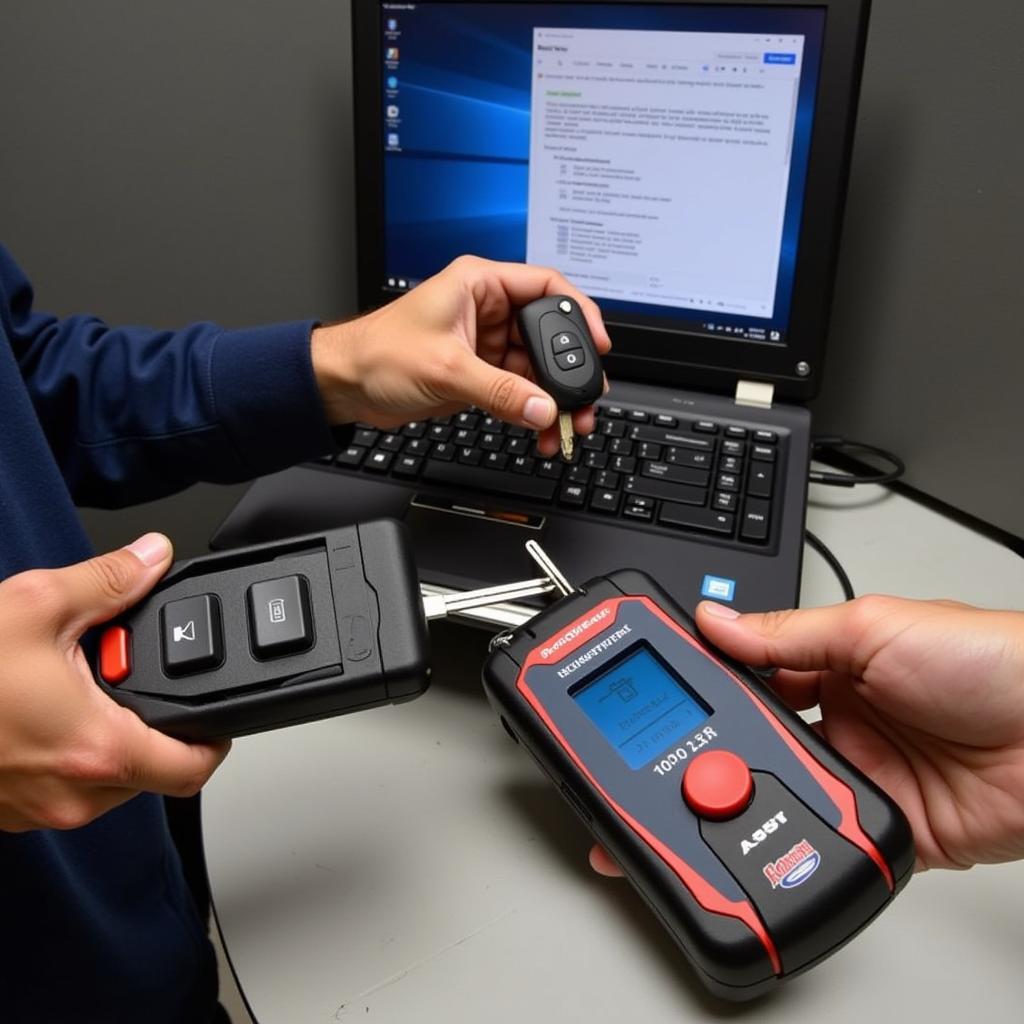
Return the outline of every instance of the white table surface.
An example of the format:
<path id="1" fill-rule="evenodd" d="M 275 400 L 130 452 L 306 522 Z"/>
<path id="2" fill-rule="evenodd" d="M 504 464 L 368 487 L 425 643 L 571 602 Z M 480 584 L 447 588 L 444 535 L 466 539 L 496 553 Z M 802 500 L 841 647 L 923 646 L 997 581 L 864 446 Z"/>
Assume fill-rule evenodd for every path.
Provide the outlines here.
<path id="1" fill-rule="evenodd" d="M 488 636 L 481 631 L 445 623 L 434 625 L 435 677 L 430 692 L 414 703 L 237 740 L 231 755 L 204 791 L 204 830 L 211 887 L 222 935 L 239 981 L 259 1024 L 347 1021 L 519 1024 L 571 1021 L 656 1023 L 743 1017 L 760 1022 L 1020 1022 L 1024 1016 L 1024 863 L 919 875 L 878 921 L 829 961 L 756 1003 L 734 1008 L 707 997 L 673 944 L 625 882 L 598 878 L 586 865 L 589 835 L 523 752 L 507 739 L 487 704 L 477 679 Z M 875 487 L 847 491 L 812 487 L 808 524 L 838 555 L 858 592 L 884 592 L 916 597 L 951 597 L 985 606 L 1024 608 L 1024 561 L 1006 549 L 903 497 Z M 834 576 L 816 553 L 806 550 L 801 601 L 806 607 L 842 599 Z"/>

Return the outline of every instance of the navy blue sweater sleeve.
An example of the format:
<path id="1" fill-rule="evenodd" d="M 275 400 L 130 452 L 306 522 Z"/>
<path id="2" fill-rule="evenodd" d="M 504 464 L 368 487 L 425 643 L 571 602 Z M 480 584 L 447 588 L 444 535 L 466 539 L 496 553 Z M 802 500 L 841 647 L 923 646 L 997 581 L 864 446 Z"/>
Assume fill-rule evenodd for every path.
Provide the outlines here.
<path id="1" fill-rule="evenodd" d="M 157 498 L 199 481 L 230 482 L 245 480 L 329 451 L 334 447 L 311 365 L 310 332 L 315 322 L 291 323 L 245 330 L 228 330 L 203 322 L 173 332 L 137 327 L 112 327 L 90 316 L 73 316 L 62 319 L 34 311 L 31 285 L 4 248 L 0 245 L 0 319 L 43 429 L 76 503 L 111 508 Z"/>

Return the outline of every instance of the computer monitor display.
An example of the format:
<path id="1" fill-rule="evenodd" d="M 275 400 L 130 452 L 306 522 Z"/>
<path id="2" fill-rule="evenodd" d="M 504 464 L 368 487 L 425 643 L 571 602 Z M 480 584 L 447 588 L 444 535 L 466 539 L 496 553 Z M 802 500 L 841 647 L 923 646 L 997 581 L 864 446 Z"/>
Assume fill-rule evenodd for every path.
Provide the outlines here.
<path id="1" fill-rule="evenodd" d="M 554 266 L 599 302 L 607 319 L 639 328 L 781 346 L 787 340 L 825 26 L 824 6 L 561 3 L 380 3 L 383 224 L 383 290 L 395 292 L 412 287 L 462 253 Z"/>

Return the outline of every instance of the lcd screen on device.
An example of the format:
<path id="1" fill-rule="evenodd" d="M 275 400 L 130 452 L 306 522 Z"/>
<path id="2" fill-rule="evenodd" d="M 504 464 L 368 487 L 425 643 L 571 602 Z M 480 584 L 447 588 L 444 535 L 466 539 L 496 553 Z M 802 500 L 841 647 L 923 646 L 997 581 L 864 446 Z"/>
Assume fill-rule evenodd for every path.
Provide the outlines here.
<path id="1" fill-rule="evenodd" d="M 711 715 L 712 709 L 702 701 L 647 647 L 642 645 L 613 667 L 584 684 L 571 696 L 631 769 L 637 769 L 694 730 Z"/>

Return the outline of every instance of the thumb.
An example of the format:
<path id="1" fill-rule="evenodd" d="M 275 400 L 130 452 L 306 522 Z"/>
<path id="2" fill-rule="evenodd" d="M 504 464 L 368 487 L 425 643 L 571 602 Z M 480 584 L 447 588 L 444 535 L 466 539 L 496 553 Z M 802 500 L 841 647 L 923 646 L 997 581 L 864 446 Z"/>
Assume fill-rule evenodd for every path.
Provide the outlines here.
<path id="1" fill-rule="evenodd" d="M 708 640 L 739 661 L 755 666 L 770 666 L 800 670 L 830 669 L 858 676 L 867 659 L 862 648 L 864 640 L 877 617 L 862 598 L 851 602 L 819 608 L 742 614 L 731 608 L 708 601 L 701 602 L 697 609 L 697 625 Z"/>
<path id="2" fill-rule="evenodd" d="M 76 640 L 89 627 L 113 618 L 138 601 L 153 587 L 169 566 L 172 555 L 171 541 L 161 533 L 148 533 L 125 547 L 46 574 L 52 589 L 53 622 L 58 632 L 67 634 Z"/>
<path id="3" fill-rule="evenodd" d="M 534 383 L 522 376 L 493 366 L 474 355 L 468 355 L 448 389 L 452 399 L 474 405 L 505 421 L 534 430 L 543 430 L 555 422 L 558 411 L 553 399 Z"/>

